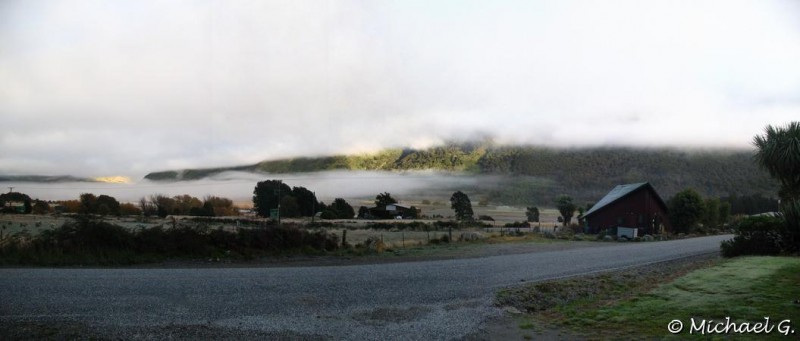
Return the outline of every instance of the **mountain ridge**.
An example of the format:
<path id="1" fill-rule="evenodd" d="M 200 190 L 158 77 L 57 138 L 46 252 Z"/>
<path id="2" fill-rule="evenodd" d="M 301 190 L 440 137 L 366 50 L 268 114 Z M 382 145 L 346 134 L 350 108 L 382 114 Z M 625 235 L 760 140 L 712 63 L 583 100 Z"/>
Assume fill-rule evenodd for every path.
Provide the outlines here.
<path id="1" fill-rule="evenodd" d="M 153 181 L 175 181 L 198 180 L 227 171 L 240 171 L 275 175 L 280 174 L 348 170 L 393 171 L 432 170 L 463 173 L 473 175 L 502 175 L 507 180 L 475 189 L 506 202 L 518 202 L 525 196 L 541 197 L 561 193 L 576 193 L 577 197 L 598 197 L 618 184 L 650 181 L 667 198 L 678 191 L 687 188 L 694 188 L 705 195 L 722 196 L 733 194 L 759 194 L 772 195 L 777 189 L 777 182 L 772 179 L 753 162 L 753 151 L 718 149 L 682 150 L 671 148 L 640 148 L 622 147 L 558 148 L 531 146 L 498 146 L 476 143 L 446 145 L 424 149 L 388 149 L 372 154 L 342 155 L 297 158 L 263 161 L 255 164 L 238 166 L 164 171 L 150 173 L 144 178 Z"/>
<path id="2" fill-rule="evenodd" d="M 0 182 L 21 182 L 44 183 L 78 182 L 101 182 L 96 179 L 85 177 L 80 177 L 69 175 L 0 175 Z"/>

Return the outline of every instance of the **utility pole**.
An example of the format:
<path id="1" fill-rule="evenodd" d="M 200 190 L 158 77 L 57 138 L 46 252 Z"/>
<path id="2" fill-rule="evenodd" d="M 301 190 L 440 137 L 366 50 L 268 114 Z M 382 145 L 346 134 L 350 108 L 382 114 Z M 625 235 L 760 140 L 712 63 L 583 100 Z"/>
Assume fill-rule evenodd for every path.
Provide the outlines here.
<path id="1" fill-rule="evenodd" d="M 315 217 L 316 211 L 316 197 L 315 192 L 312 192 L 314 198 L 312 206 L 313 207 L 312 212 L 312 217 L 311 221 L 313 225 Z"/>
<path id="2" fill-rule="evenodd" d="M 279 184 L 278 189 L 278 202 L 277 209 L 278 207 L 277 213 L 278 223 L 279 227 L 281 223 L 281 198 L 281 194 L 282 180 L 278 180 Z"/>

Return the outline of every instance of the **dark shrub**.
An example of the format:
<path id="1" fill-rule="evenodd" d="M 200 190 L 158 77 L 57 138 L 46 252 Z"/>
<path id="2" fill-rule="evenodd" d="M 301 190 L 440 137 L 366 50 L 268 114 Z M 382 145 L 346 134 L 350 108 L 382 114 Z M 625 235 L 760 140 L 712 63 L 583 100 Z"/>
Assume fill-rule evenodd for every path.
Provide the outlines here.
<path id="1" fill-rule="evenodd" d="M 257 229 L 240 229 L 238 235 L 239 245 L 244 248 L 254 249 L 260 251 L 275 252 L 280 251 L 301 250 L 305 245 L 317 251 L 330 250 L 335 250 L 338 244 L 338 237 L 334 234 L 326 233 L 321 231 L 313 233 L 299 228 L 293 225 L 272 225 L 265 228 Z"/>
<path id="2" fill-rule="evenodd" d="M 147 253 L 155 253 L 157 254 L 164 253 L 168 250 L 166 236 L 162 227 L 159 226 L 150 228 L 143 229 L 135 234 L 136 247 L 140 252 Z"/>
<path id="3" fill-rule="evenodd" d="M 388 230 L 397 227 L 397 225 L 391 223 L 377 222 L 374 222 L 366 224 L 366 228 L 373 229 L 381 229 Z"/>
<path id="4" fill-rule="evenodd" d="M 443 229 L 452 228 L 456 229 L 459 228 L 459 222 L 455 221 L 437 221 L 433 224 L 436 229 Z"/>
<path id="5" fill-rule="evenodd" d="M 741 255 L 773 255 L 780 254 L 783 250 L 783 240 L 781 232 L 784 227 L 784 219 L 780 217 L 757 216 L 759 217 L 751 217 L 741 220 L 735 228 L 736 235 L 733 239 L 721 242 L 721 252 L 724 257 L 733 257 Z"/>
<path id="6" fill-rule="evenodd" d="M 369 223 L 364 226 L 367 228 L 388 230 L 392 229 L 405 230 L 405 229 L 412 230 L 428 230 L 430 226 L 423 222 L 412 221 L 414 222 L 395 222 L 391 223 L 383 222 L 375 222 Z"/>
<path id="7" fill-rule="evenodd" d="M 215 248 L 223 250 L 232 250 L 237 248 L 238 244 L 237 235 L 234 233 L 228 232 L 221 229 L 217 229 L 209 232 L 209 238 L 211 243 Z"/>
<path id="8" fill-rule="evenodd" d="M 327 227 L 329 228 L 337 226 L 334 223 L 330 222 L 324 222 L 316 221 L 318 222 L 309 223 L 305 226 L 308 228 L 316 228 Z"/>
<path id="9" fill-rule="evenodd" d="M 49 265 L 94 264 L 108 265 L 117 264 L 129 264 L 160 261 L 170 257 L 182 258 L 187 257 L 194 258 L 218 255 L 248 258 L 286 252 L 309 252 L 314 253 L 337 250 L 339 238 L 334 234 L 322 232 L 310 232 L 295 225 L 273 225 L 252 229 L 239 229 L 238 233 L 230 232 L 220 229 L 212 230 L 202 227 L 146 228 L 132 232 L 122 227 L 96 220 L 81 218 L 77 221 L 68 223 L 57 229 L 43 231 L 40 235 L 33 237 L 29 235 L 15 234 L 0 245 L 0 264 L 34 264 Z"/>
<path id="10" fill-rule="evenodd" d="M 508 223 L 504 224 L 504 227 L 512 228 L 515 227 L 530 227 L 530 223 L 526 221 L 523 221 L 521 222 L 516 221 L 512 223 Z"/>
<path id="11" fill-rule="evenodd" d="M 182 256 L 205 256 L 211 253 L 211 249 L 207 235 L 197 229 L 189 227 L 179 227 L 165 230 L 167 245 L 168 248 L 167 252 Z"/>
<path id="12" fill-rule="evenodd" d="M 321 213 L 320 218 L 323 219 L 338 219 L 338 216 L 335 211 L 331 210 L 325 210 L 325 211 Z"/>
<path id="13" fill-rule="evenodd" d="M 132 233 L 122 227 L 99 221 L 88 219 L 81 219 L 77 221 L 68 223 L 60 227 L 53 230 L 44 230 L 33 242 L 34 247 L 39 248 L 55 248 L 65 252 L 90 252 L 97 253 L 109 250 L 133 250 L 135 243 Z"/>
<path id="14" fill-rule="evenodd" d="M 782 210 L 783 217 L 785 218 L 784 230 L 782 232 L 784 239 L 784 252 L 789 253 L 796 253 L 800 252 L 800 200 L 798 200 L 793 202 L 785 204 Z"/>

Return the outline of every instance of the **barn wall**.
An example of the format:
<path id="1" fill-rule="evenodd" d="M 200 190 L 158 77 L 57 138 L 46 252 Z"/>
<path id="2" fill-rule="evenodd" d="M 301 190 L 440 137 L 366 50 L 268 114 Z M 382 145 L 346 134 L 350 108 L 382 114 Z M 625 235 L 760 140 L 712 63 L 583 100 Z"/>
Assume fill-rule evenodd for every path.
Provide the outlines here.
<path id="1" fill-rule="evenodd" d="M 671 230 L 665 209 L 660 204 L 654 193 L 646 187 L 644 187 L 615 202 L 608 205 L 597 211 L 587 218 L 586 223 L 589 233 L 597 233 L 605 229 L 619 226 L 639 228 L 639 235 L 658 233 L 653 228 L 653 219 L 664 225 L 664 229 L 668 231 Z"/>

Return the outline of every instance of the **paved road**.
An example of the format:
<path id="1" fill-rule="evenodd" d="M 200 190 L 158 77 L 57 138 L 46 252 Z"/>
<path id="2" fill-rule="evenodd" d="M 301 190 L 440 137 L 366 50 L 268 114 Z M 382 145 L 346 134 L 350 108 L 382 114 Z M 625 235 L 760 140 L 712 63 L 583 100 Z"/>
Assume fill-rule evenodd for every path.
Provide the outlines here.
<path id="1" fill-rule="evenodd" d="M 438 261 L 329 267 L 156 269 L 0 269 L 0 323 L 41 322 L 62 326 L 82 326 L 83 331 L 99 337 L 157 339 L 170 338 L 220 338 L 239 339 L 256 338 L 386 340 L 397 339 L 441 340 L 462 338 L 479 330 L 487 319 L 502 313 L 491 304 L 496 289 L 526 282 L 661 261 L 720 250 L 719 242 L 731 236 L 712 236 L 677 241 L 642 243 L 620 243 L 615 245 L 536 253 Z"/>

